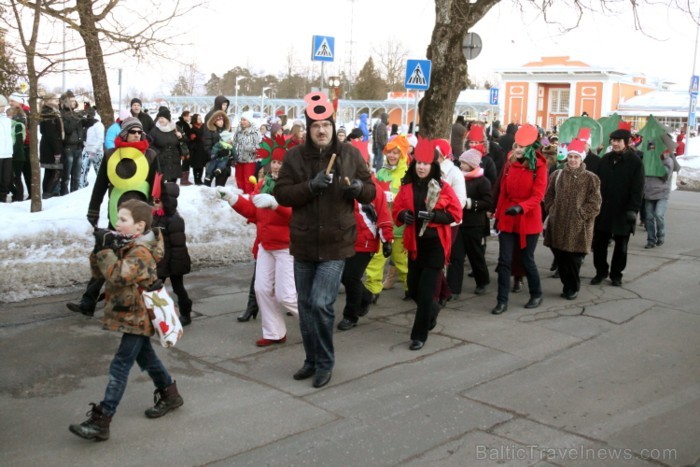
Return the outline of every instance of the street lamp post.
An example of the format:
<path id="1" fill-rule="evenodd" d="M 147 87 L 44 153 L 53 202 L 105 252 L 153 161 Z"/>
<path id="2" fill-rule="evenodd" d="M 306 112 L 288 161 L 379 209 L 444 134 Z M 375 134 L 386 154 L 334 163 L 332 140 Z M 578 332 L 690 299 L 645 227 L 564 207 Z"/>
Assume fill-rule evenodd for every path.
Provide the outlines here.
<path id="1" fill-rule="evenodd" d="M 235 96 L 234 111 L 235 115 L 238 115 L 238 98 L 239 84 L 238 86 L 239 81 L 243 79 L 245 77 L 243 76 L 237 76 L 235 79 Z"/>
<path id="2" fill-rule="evenodd" d="M 265 92 L 273 88 L 271 87 L 263 87 L 261 95 L 261 114 L 264 114 L 264 104 Z"/>

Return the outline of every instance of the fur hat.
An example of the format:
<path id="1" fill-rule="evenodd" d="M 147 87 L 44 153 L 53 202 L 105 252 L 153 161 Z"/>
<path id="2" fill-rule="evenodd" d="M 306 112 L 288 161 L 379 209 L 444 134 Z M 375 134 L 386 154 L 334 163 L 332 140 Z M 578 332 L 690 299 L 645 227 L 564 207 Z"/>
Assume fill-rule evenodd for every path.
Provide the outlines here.
<path id="1" fill-rule="evenodd" d="M 228 117 L 224 111 L 220 110 L 214 112 L 206 123 L 207 129 L 212 132 L 216 131 L 215 121 L 216 121 L 218 117 L 222 117 L 224 122 L 223 129 L 228 130 L 230 127 L 230 121 Z"/>
<path id="2" fill-rule="evenodd" d="M 133 106 L 133 104 L 138 103 L 140 105 L 142 105 L 142 101 L 138 98 L 134 97 L 130 102 L 130 106 Z"/>
<path id="3" fill-rule="evenodd" d="M 143 127 L 139 119 L 134 117 L 129 117 L 122 121 L 121 126 L 121 130 L 119 136 L 122 140 L 126 140 L 130 130 L 137 129 L 143 131 Z"/>
<path id="4" fill-rule="evenodd" d="M 610 133 L 610 139 L 620 139 L 624 140 L 625 144 L 625 145 L 629 145 L 629 143 L 631 136 L 632 136 L 630 131 L 626 129 L 622 129 L 618 128 L 618 129 Z"/>
<path id="5" fill-rule="evenodd" d="M 163 106 L 160 106 L 158 112 L 156 116 L 157 121 L 160 117 L 164 117 L 169 121 L 173 120 L 172 119 L 171 113 L 170 111 L 167 107 Z"/>
<path id="6" fill-rule="evenodd" d="M 241 120 L 245 119 L 246 120 L 252 124 L 254 123 L 254 115 L 253 111 L 246 111 L 241 114 Z"/>
<path id="7" fill-rule="evenodd" d="M 464 162 L 473 168 L 479 167 L 481 162 L 482 157 L 481 153 L 477 150 L 473 149 L 469 149 L 461 154 L 459 158 L 459 162 Z"/>

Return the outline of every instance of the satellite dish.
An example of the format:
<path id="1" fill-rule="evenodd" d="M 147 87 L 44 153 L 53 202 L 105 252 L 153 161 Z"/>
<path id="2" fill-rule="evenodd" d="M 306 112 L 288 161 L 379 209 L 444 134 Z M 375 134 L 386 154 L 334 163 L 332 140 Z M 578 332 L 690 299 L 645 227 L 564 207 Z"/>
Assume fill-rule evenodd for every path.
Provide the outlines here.
<path id="1" fill-rule="evenodd" d="M 462 47 L 464 55 L 467 60 L 475 59 L 480 53 L 482 49 L 482 42 L 480 36 L 475 33 L 467 33 L 462 43 Z"/>

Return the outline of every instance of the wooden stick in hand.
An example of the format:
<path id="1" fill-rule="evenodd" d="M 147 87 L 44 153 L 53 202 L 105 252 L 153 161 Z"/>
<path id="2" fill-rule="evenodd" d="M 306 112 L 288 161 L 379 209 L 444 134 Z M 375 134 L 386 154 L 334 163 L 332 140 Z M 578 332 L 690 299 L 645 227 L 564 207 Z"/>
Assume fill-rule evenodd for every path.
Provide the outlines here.
<path id="1" fill-rule="evenodd" d="M 328 164 L 326 171 L 326 175 L 330 175 L 336 156 L 336 155 L 337 154 L 333 153 Z"/>

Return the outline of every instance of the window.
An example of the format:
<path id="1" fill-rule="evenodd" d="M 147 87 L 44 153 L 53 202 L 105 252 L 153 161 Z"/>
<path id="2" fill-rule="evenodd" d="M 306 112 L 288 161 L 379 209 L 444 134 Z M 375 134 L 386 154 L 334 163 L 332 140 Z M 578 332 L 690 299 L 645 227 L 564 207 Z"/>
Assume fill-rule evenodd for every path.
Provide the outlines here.
<path id="1" fill-rule="evenodd" d="M 557 89 L 551 89 L 550 92 L 550 100 L 549 98 L 550 106 L 549 113 L 565 114 L 569 114 L 569 103 L 570 89 L 559 88 Z"/>

